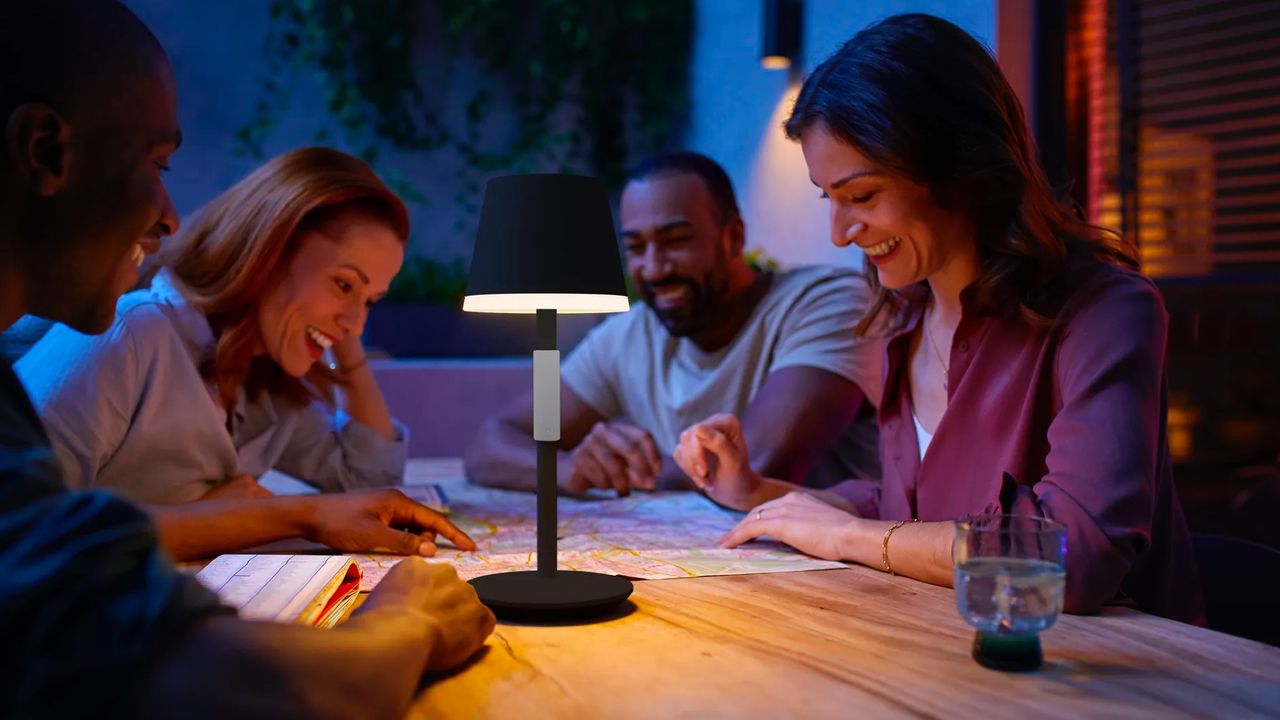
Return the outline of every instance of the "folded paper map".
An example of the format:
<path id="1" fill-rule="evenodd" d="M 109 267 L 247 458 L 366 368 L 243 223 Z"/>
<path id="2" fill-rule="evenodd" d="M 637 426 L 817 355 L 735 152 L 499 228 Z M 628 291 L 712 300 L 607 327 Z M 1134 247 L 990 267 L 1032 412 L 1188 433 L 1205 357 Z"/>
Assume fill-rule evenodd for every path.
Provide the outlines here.
<path id="1" fill-rule="evenodd" d="M 715 542 L 736 524 L 741 515 L 722 509 L 695 492 L 634 493 L 626 498 L 578 499 L 562 498 L 558 505 L 559 567 L 651 580 L 719 575 L 783 572 L 844 568 L 845 564 L 810 558 L 779 543 L 756 542 L 745 548 L 720 549 Z M 536 499 L 533 494 L 484 488 L 457 482 L 445 484 L 450 498 L 451 519 L 477 542 L 478 551 L 467 553 L 443 546 L 432 562 L 450 562 L 464 579 L 508 571 L 536 569 Z M 371 589 L 401 557 L 388 555 L 354 555 L 364 575 L 363 590 Z"/>

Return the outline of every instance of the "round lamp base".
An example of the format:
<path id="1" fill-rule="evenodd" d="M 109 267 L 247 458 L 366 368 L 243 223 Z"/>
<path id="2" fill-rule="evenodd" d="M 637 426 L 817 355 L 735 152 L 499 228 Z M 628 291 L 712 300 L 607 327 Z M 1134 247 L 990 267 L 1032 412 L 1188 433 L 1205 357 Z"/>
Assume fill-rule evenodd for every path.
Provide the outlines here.
<path id="1" fill-rule="evenodd" d="M 975 636 L 972 649 L 972 657 L 981 665 L 988 668 L 1003 671 L 1026 671 L 1038 669 L 1044 661 L 1040 642 L 1037 635 L 1021 635 L 1013 636 L 984 633 L 979 631 Z"/>
<path id="2" fill-rule="evenodd" d="M 557 622 L 592 619 L 608 615 L 632 594 L 633 586 L 630 581 L 620 577 L 590 572 L 558 571 L 553 575 L 544 575 L 535 571 L 501 573 L 475 578 L 470 581 L 482 603 L 489 607 L 500 620 L 543 622 Z"/>

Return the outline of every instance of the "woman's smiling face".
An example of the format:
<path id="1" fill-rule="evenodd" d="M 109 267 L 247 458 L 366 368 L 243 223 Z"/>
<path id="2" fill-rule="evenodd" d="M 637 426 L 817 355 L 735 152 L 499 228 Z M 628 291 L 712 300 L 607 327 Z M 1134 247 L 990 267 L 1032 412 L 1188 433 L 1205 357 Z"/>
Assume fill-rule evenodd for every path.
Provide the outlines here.
<path id="1" fill-rule="evenodd" d="M 264 351 L 292 377 L 303 377 L 329 346 L 361 334 L 370 306 L 383 296 L 403 263 L 405 244 L 384 221 L 360 208 L 340 210 L 324 221 L 299 231 L 296 249 L 281 278 L 265 292 L 258 310 L 259 328 Z"/>
<path id="2" fill-rule="evenodd" d="M 957 250 L 972 252 L 971 222 L 962 214 L 941 208 L 928 188 L 874 162 L 850 144 L 836 136 L 820 121 L 807 129 L 801 135 L 801 144 L 811 180 L 829 201 L 831 240 L 838 248 L 854 244 L 866 252 L 867 260 L 875 265 L 880 283 L 888 289 L 899 289 L 919 282 L 941 271 Z"/>

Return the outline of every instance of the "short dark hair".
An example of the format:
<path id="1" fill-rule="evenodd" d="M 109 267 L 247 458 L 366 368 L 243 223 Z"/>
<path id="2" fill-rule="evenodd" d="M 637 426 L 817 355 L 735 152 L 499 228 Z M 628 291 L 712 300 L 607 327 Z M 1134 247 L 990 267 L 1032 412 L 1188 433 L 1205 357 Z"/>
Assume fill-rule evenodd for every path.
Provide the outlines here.
<path id="1" fill-rule="evenodd" d="M 784 130 L 791 139 L 800 139 L 805 131 L 818 124 L 877 163 L 929 188 L 937 202 L 971 212 L 977 227 L 982 273 L 976 287 L 979 306 L 1000 315 L 1019 315 L 1032 322 L 1046 321 L 1057 298 L 1045 291 L 1061 279 L 1069 256 L 1088 255 L 1123 266 L 1136 267 L 1134 249 L 1113 233 L 1087 225 L 1069 205 L 1059 200 L 1038 164 L 1021 105 L 987 48 L 963 30 L 943 19 L 923 14 L 904 14 L 889 17 L 860 31 L 825 61 L 805 81 Z M 869 282 L 879 292 L 862 328 L 894 299 L 880 287 L 873 270 L 868 269 Z"/>
<path id="2" fill-rule="evenodd" d="M 39 2 L 12 2 L 4 0 L 0 2 L 0 127 L 24 103 L 40 103 L 51 107 L 66 119 L 74 120 L 78 114 L 100 116 L 103 98 L 117 95 L 149 72 L 155 57 L 164 57 L 164 51 L 152 32 L 119 0 L 43 0 Z M 8 159 L 6 146 L 0 144 L 0 161 Z"/>
<path id="3" fill-rule="evenodd" d="M 627 183 L 643 180 L 657 175 L 669 173 L 686 173 L 694 175 L 701 179 L 719 210 L 721 222 L 726 223 L 740 214 L 733 186 L 727 174 L 720 164 L 705 155 L 688 151 L 680 151 L 659 154 L 646 159 L 636 166 L 627 177 Z"/>

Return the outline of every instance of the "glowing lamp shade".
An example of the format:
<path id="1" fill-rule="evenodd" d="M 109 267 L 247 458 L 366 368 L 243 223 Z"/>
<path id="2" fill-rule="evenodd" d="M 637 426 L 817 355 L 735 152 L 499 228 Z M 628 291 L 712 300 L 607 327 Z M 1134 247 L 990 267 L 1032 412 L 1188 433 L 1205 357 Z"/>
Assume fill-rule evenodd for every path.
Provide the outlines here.
<path id="1" fill-rule="evenodd" d="M 488 181 L 463 310 L 477 312 L 537 314 L 537 344 L 533 351 L 534 438 L 537 454 L 537 571 L 503 573 L 475 578 L 471 582 L 481 600 L 502 620 L 565 621 L 595 619 L 609 614 L 631 595 L 632 585 L 627 579 L 598 573 L 558 570 L 556 543 L 557 507 L 556 463 L 560 433 L 560 359 L 556 341 L 556 313 L 622 312 L 630 309 L 606 186 L 594 178 L 569 175 L 546 174 L 509 176 Z"/>
<path id="2" fill-rule="evenodd" d="M 537 174 L 500 177 L 488 181 L 463 309 L 476 312 L 533 313 L 540 309 L 571 313 L 623 312 L 629 308 L 626 290 L 606 186 L 596 178 L 559 174 Z"/>

